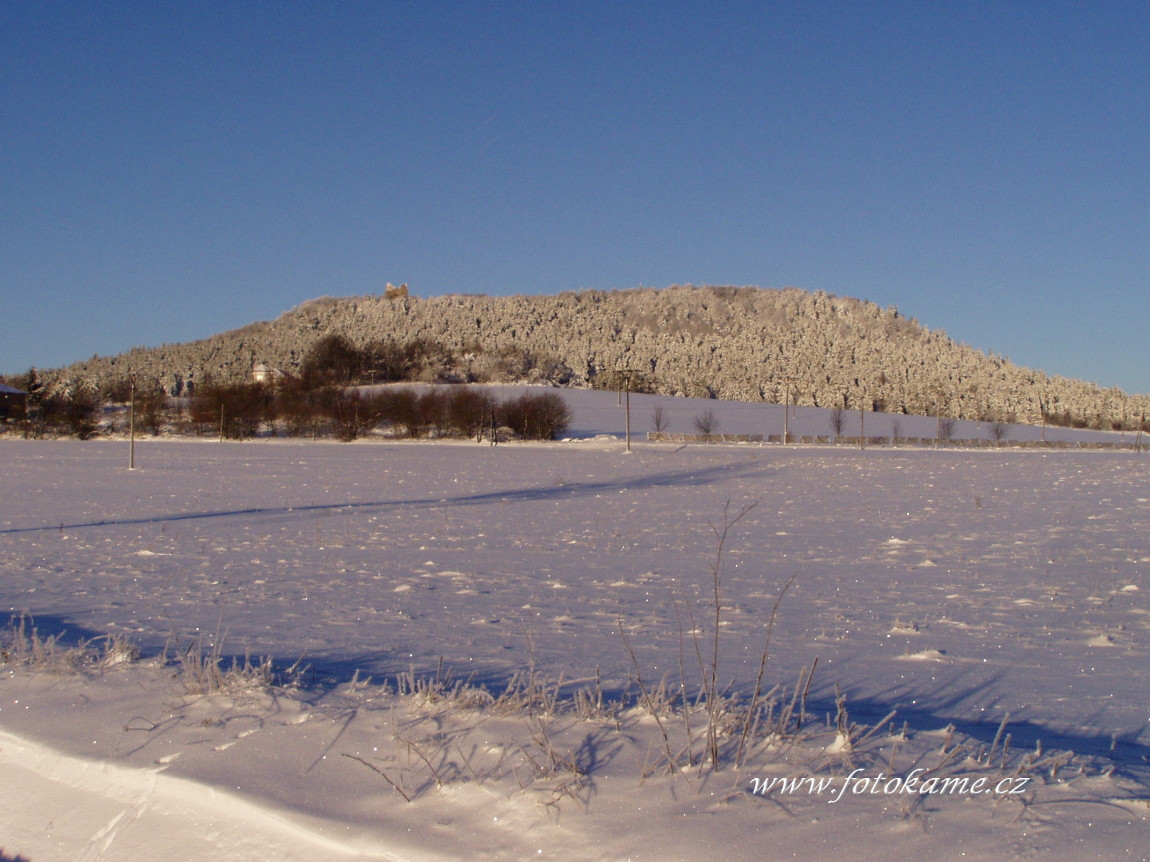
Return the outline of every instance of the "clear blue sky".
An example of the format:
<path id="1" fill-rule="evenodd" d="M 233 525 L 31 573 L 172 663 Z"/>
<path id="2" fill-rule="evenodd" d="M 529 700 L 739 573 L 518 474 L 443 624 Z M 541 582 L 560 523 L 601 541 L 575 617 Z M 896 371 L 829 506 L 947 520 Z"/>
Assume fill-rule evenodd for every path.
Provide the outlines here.
<path id="1" fill-rule="evenodd" d="M 658 2 L 74 2 L 0 0 L 0 372 L 18 372 L 146 345 L 185 341 L 275 316 L 309 298 L 382 292 L 385 282 L 407 282 L 415 295 L 536 293 L 693 283 L 797 287 L 868 299 L 1021 365 L 1150 393 L 1150 2 Z"/>

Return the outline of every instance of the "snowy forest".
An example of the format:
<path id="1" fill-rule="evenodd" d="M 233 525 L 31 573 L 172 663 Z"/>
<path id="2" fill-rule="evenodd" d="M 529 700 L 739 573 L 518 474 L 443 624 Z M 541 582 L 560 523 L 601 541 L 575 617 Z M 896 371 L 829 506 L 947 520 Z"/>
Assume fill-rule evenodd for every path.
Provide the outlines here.
<path id="1" fill-rule="evenodd" d="M 64 400 L 111 392 L 132 377 L 138 388 L 175 396 L 192 396 L 197 386 L 249 384 L 260 369 L 268 380 L 296 379 L 305 374 L 321 340 L 342 346 L 346 384 L 404 379 L 424 382 L 537 383 L 571 387 L 624 388 L 656 394 L 782 403 L 1009 422 L 1041 422 L 1102 429 L 1135 428 L 1144 417 L 1150 398 L 1017 366 L 1004 357 L 985 354 L 889 309 L 861 300 L 796 289 L 680 286 L 517 296 L 451 295 L 421 299 L 390 285 L 384 294 L 347 298 L 326 297 L 306 302 L 269 322 L 259 322 L 195 342 L 146 348 L 8 379 L 15 385 L 31 383 Z"/>

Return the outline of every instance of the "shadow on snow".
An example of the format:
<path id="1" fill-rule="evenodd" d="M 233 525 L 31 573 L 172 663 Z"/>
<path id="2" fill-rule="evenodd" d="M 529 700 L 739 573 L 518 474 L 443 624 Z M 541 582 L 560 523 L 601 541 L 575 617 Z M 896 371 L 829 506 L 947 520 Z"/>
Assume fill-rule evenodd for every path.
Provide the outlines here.
<path id="1" fill-rule="evenodd" d="M 478 506 L 502 503 L 537 502 L 560 499 L 575 499 L 606 492 L 652 488 L 698 487 L 764 470 L 767 466 L 755 460 L 695 470 L 679 471 L 600 482 L 577 482 L 546 486 L 515 489 L 444 498 L 422 498 L 387 501 L 349 502 L 277 507 L 255 507 L 243 509 L 171 514 L 132 518 L 98 520 L 83 522 L 0 529 L 0 534 L 16 534 L 42 531 L 150 524 L 247 516 L 264 516 L 305 515 L 318 512 L 385 511 L 392 508 L 454 506 Z"/>

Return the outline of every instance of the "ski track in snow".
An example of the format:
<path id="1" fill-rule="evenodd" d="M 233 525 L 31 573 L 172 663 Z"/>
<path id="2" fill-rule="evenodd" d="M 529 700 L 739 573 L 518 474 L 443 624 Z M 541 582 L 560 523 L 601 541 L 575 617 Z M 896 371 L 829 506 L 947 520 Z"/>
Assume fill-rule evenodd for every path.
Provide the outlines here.
<path id="1" fill-rule="evenodd" d="M 269 809 L 207 785 L 165 775 L 161 770 L 132 768 L 65 755 L 15 735 L 0 731 L 0 759 L 8 786 L 21 788 L 19 794 L 11 794 L 5 806 L 5 839 L 11 847 L 44 842 L 44 836 L 19 827 L 49 809 L 57 810 L 61 823 L 49 822 L 46 832 L 57 832 L 62 839 L 55 848 L 60 859 L 187 859 L 189 851 L 201 858 L 220 860 L 279 859 L 288 860 L 386 860 L 390 862 L 410 862 L 417 857 L 356 845 L 360 842 L 332 838 Z"/>
<path id="2" fill-rule="evenodd" d="M 711 567 L 724 514 L 755 504 L 730 532 L 721 571 L 721 676 L 746 690 L 755 678 L 771 607 L 790 578 L 770 644 L 770 678 L 789 683 L 817 657 L 811 711 L 833 714 L 836 687 L 846 695 L 852 718 L 875 722 L 892 709 L 915 731 L 932 732 L 950 725 L 989 744 L 1005 714 L 1017 748 L 1057 747 L 1114 760 L 1120 772 L 1139 773 L 1146 765 L 1149 530 L 1148 461 L 1131 453 L 644 445 L 625 455 L 616 439 L 550 445 L 218 443 L 140 441 L 137 472 L 124 469 L 122 444 L 0 441 L 8 469 L 0 518 L 0 603 L 11 614 L 30 613 L 42 634 L 124 634 L 149 654 L 202 637 L 228 655 L 272 656 L 281 667 L 304 657 L 313 691 L 335 691 L 357 673 L 384 679 L 409 670 L 434 674 L 441 665 L 497 691 L 529 664 L 552 678 L 601 679 L 607 692 L 622 691 L 634 674 L 621 626 L 647 679 L 679 674 L 687 602 L 701 620 L 713 620 Z M 202 798 L 180 779 L 76 765 L 75 751 L 54 754 L 31 741 L 9 697 L 0 703 L 0 724 L 23 737 L 0 736 L 2 763 L 59 780 L 92 818 L 88 832 L 131 859 L 129 835 L 183 834 L 164 812 Z M 415 858 L 366 850 L 281 821 L 255 804 L 234 822 L 268 824 L 266 841 L 295 845 L 298 854 L 220 855 L 216 858 Z M 221 847 L 231 841 L 226 806 L 207 794 L 205 817 L 220 817 Z M 19 852 L 21 836 L 0 830 L 0 849 Z M 130 804 L 101 814 L 98 796 Z M 48 743 L 67 748 L 67 732 L 48 730 Z"/>

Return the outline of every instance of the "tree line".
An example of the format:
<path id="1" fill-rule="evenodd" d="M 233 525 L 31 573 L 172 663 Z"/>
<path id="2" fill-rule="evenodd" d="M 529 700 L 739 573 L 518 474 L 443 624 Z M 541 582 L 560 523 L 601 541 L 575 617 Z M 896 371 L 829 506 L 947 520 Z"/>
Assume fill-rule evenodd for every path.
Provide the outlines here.
<path id="1" fill-rule="evenodd" d="M 281 375 L 264 382 L 219 382 L 209 379 L 189 385 L 174 397 L 158 382 L 120 378 L 102 387 L 74 386 L 66 390 L 49 390 L 34 370 L 7 379 L 9 384 L 28 393 L 26 415 L 11 418 L 9 424 L 29 437 L 72 436 L 85 440 L 112 426 L 121 431 L 129 404 L 137 431 L 159 435 L 163 430 L 240 440 L 266 434 L 351 441 L 375 432 L 403 438 L 447 438 L 552 440 L 562 435 L 569 426 L 570 412 L 563 398 L 554 392 L 529 393 L 500 400 L 487 391 L 465 386 L 371 386 L 382 383 L 415 382 L 425 378 L 428 367 L 443 362 L 444 351 L 431 341 L 381 342 L 358 349 L 339 334 L 317 340 L 302 362 L 298 375 Z"/>
<path id="2" fill-rule="evenodd" d="M 465 386 L 389 387 L 376 389 L 327 385 L 311 389 L 290 383 L 274 385 L 256 383 L 199 385 L 187 411 L 193 432 L 203 437 L 216 435 L 231 439 L 249 438 L 269 429 L 288 437 L 328 437 L 349 442 L 378 430 L 396 438 L 444 438 L 552 440 L 562 435 L 570 424 L 570 411 L 562 397 L 554 392 L 530 393 L 502 400 L 484 391 Z"/>

